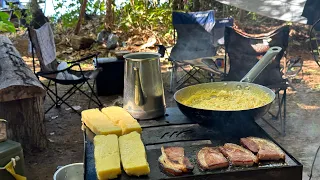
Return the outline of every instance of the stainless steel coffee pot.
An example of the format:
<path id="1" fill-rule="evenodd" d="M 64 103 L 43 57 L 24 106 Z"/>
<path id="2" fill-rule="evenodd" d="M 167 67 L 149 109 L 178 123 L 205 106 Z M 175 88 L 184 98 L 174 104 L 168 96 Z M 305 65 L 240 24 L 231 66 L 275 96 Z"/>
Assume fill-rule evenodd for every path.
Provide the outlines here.
<path id="1" fill-rule="evenodd" d="M 159 62 L 160 55 L 156 53 L 148 52 L 143 52 L 139 53 L 133 53 L 124 55 L 125 61 L 124 88 L 123 108 L 127 110 L 134 118 L 142 120 L 143 119 L 149 119 L 159 117 L 165 115 L 165 103 L 163 85 L 162 76 L 161 78 L 160 60 Z"/>

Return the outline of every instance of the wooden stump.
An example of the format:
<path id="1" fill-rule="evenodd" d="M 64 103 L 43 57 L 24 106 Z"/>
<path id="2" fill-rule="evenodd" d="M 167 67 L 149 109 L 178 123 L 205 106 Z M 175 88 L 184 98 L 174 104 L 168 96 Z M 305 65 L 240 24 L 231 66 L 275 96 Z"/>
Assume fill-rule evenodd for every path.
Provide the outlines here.
<path id="1" fill-rule="evenodd" d="M 29 151 L 35 148 L 42 150 L 47 147 L 47 141 L 44 121 L 43 98 L 46 92 L 35 75 L 26 64 L 21 57 L 19 53 L 6 36 L 0 36 L 0 103 L 0 118 L 8 120 L 8 138 L 20 142 L 25 150 Z"/>
<path id="2" fill-rule="evenodd" d="M 43 97 L 36 97 L 32 98 L 18 100 L 5 102 L 0 102 L 0 114 L 1 118 L 8 120 L 8 138 L 16 141 L 20 142 L 25 150 L 30 151 L 36 149 L 42 150 L 47 147 L 46 131 L 45 130 L 44 122 Z"/>
<path id="3" fill-rule="evenodd" d="M 71 42 L 70 40 L 73 49 L 75 50 L 79 50 L 86 49 L 90 48 L 95 41 L 94 39 L 85 37 L 77 36 L 75 35 L 71 37 Z"/>

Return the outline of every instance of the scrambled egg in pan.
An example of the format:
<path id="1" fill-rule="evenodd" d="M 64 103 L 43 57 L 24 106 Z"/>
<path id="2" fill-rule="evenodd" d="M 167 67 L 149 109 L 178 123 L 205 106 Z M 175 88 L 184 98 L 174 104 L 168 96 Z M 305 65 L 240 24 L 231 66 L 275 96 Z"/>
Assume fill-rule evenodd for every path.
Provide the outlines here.
<path id="1" fill-rule="evenodd" d="M 209 110 L 214 110 L 229 111 L 242 110 L 251 109 L 263 106 L 270 103 L 272 99 L 271 99 L 270 95 L 263 91 L 258 89 L 252 89 L 250 90 L 246 89 L 242 89 L 218 90 L 209 88 L 211 89 L 200 89 L 196 91 L 187 98 L 180 99 L 180 102 L 185 105 L 190 107 Z"/>

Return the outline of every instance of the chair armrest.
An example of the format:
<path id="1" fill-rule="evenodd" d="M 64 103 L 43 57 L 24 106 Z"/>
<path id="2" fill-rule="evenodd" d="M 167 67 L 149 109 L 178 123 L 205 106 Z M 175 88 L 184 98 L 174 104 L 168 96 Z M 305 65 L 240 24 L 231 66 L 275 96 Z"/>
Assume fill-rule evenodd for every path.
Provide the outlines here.
<path id="1" fill-rule="evenodd" d="M 82 73 L 82 71 L 81 67 L 79 63 L 75 63 L 73 64 L 69 67 L 58 71 L 42 72 L 41 71 L 36 74 L 41 76 L 42 75 L 46 75 L 57 74 L 61 72 L 67 71 L 71 69 L 75 66 L 79 66 L 79 67 L 81 71 Z"/>
<path id="2" fill-rule="evenodd" d="M 66 62 L 69 64 L 78 63 L 92 58 L 97 57 L 99 57 L 97 56 L 101 53 L 94 53 L 96 54 L 92 54 L 78 60 L 74 61 Z"/>

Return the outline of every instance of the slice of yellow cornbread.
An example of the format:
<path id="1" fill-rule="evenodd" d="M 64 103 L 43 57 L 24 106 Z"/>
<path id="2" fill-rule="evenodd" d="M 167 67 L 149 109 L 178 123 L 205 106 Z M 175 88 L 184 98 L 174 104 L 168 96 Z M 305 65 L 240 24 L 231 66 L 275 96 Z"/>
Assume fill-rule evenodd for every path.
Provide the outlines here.
<path id="1" fill-rule="evenodd" d="M 137 122 L 129 122 L 125 120 L 123 120 L 119 122 L 118 125 L 120 126 L 122 130 L 122 134 L 124 135 L 132 132 L 135 131 L 139 133 L 143 132 L 142 131 L 142 129 L 139 123 Z"/>
<path id="2" fill-rule="evenodd" d="M 116 106 L 111 106 L 109 107 L 103 108 L 101 111 L 111 120 L 115 123 L 120 126 L 122 130 L 122 135 L 127 134 L 131 132 L 136 131 L 139 133 L 141 133 L 142 129 L 140 125 L 137 121 L 137 120 L 132 117 L 126 110 L 120 107 Z"/>
<path id="3" fill-rule="evenodd" d="M 125 118 L 128 118 L 128 116 L 126 117 L 126 113 L 127 113 L 125 110 L 120 107 L 116 106 L 111 106 L 107 107 L 103 108 L 102 107 L 101 112 L 110 118 L 114 123 L 118 124 L 120 120 L 121 120 Z M 132 118 L 134 117 L 129 116 Z M 125 111 L 122 111 L 123 110 Z"/>
<path id="4" fill-rule="evenodd" d="M 113 134 L 109 134 L 111 135 L 96 135 L 94 138 L 94 152 L 95 164 L 97 176 L 99 180 L 104 180 L 117 178 L 118 175 L 121 174 L 120 157 L 118 139 L 117 135 Z"/>
<path id="5" fill-rule="evenodd" d="M 89 109 L 81 112 L 82 120 L 91 131 L 96 134 L 99 135 L 115 134 L 119 136 L 122 135 L 122 129 L 118 126 L 109 120 L 108 121 L 108 117 L 103 114 L 103 113 L 98 110 L 100 109 Z"/>
<path id="6" fill-rule="evenodd" d="M 121 160 L 124 171 L 129 175 L 133 175 L 137 176 L 146 175 L 150 173 L 150 170 L 149 165 L 147 161 L 145 148 L 143 142 L 142 142 L 140 134 L 135 131 L 134 131 L 130 133 L 119 137 L 119 143 Z"/>

